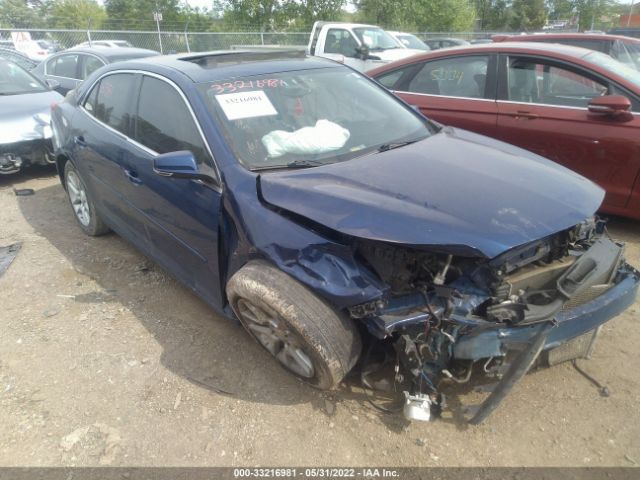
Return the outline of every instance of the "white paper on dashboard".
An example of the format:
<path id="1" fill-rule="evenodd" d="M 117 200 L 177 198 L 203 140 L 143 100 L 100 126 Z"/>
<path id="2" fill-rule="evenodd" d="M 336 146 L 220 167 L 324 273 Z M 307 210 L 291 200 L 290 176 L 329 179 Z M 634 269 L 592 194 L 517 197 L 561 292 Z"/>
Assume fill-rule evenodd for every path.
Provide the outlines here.
<path id="1" fill-rule="evenodd" d="M 277 112 L 264 91 L 251 91 L 216 95 L 217 100 L 228 119 L 233 120 L 256 117 L 277 115 Z"/>

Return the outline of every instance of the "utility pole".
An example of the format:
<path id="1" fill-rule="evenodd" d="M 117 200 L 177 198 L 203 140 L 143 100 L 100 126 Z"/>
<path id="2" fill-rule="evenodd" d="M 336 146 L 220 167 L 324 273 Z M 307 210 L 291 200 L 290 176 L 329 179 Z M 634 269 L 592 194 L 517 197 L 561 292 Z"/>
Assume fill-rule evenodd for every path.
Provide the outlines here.
<path id="1" fill-rule="evenodd" d="M 162 13 L 161 13 L 156 10 L 154 13 L 154 20 L 156 20 L 158 37 L 160 49 L 160 53 L 163 54 L 163 49 L 161 35 L 159 24 L 162 20 Z"/>
<path id="2" fill-rule="evenodd" d="M 634 4 L 634 0 L 631 0 L 630 8 L 629 13 L 627 20 L 627 28 L 630 28 L 631 18 L 633 14 Z"/>

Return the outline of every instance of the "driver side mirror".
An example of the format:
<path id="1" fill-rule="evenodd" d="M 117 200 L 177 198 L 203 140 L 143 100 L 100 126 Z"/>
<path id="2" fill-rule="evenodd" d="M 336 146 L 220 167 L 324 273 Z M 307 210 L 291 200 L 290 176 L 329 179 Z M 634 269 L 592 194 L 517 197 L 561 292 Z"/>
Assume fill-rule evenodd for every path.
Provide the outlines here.
<path id="1" fill-rule="evenodd" d="M 621 117 L 626 118 L 631 116 L 631 102 L 627 97 L 620 95 L 607 95 L 593 98 L 588 105 L 588 112 L 615 117 Z"/>
<path id="2" fill-rule="evenodd" d="M 370 51 L 368 46 L 364 44 L 357 47 L 356 46 L 356 51 L 357 55 L 361 60 L 365 60 L 369 58 L 370 55 Z"/>
<path id="3" fill-rule="evenodd" d="M 209 175 L 198 172 L 197 162 L 192 152 L 186 151 L 178 151 L 161 154 L 154 158 L 153 163 L 153 169 L 156 174 L 167 177 L 182 179 L 200 180 L 206 183 L 218 183 L 215 179 Z"/>

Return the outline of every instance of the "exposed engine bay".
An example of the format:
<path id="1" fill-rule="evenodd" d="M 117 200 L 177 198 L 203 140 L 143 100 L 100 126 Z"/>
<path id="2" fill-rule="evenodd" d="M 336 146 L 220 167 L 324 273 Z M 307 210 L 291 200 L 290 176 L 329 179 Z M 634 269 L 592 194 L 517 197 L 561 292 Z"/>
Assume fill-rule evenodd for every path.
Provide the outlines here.
<path id="1" fill-rule="evenodd" d="M 536 359 L 553 350 L 550 333 L 564 314 L 595 299 L 620 282 L 629 267 L 624 262 L 622 245 L 611 240 L 606 233 L 604 222 L 593 218 L 574 227 L 509 251 L 491 260 L 457 257 L 449 254 L 363 241 L 356 246 L 359 257 L 390 287 L 386 298 L 349 308 L 351 317 L 365 322 L 372 335 L 394 348 L 394 385 L 409 381 L 410 386 L 405 392 L 404 414 L 409 419 L 429 420 L 442 406 L 444 400 L 439 387 L 444 382 L 466 383 L 474 370 L 502 379 L 472 419 L 471 423 L 479 423 L 493 410 L 517 380 L 523 376 Z M 563 333 L 563 343 L 585 334 L 593 339 L 584 349 L 592 349 L 595 333 L 585 325 Z M 571 355 L 563 354 L 554 358 L 570 359 Z M 573 358 L 585 354 L 579 351 Z"/>

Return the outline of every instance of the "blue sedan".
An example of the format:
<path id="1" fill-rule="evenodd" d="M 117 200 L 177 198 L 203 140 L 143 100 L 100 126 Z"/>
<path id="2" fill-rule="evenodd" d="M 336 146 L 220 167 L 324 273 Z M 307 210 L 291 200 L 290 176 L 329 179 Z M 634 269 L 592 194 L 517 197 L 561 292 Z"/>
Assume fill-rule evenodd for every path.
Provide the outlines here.
<path id="1" fill-rule="evenodd" d="M 168 270 L 218 312 L 238 321 L 286 370 L 319 389 L 335 388 L 357 363 L 364 386 L 373 367 L 386 357 L 407 418 L 429 420 L 442 408 L 445 382 L 467 382 L 474 370 L 504 378 L 470 421 L 481 422 L 537 359 L 550 365 L 590 352 L 599 327 L 633 303 L 638 287 L 638 273 L 624 261 L 622 247 L 603 234 L 605 224 L 593 215 L 603 200 L 603 191 L 588 180 L 539 156 L 483 136 L 433 123 L 373 81 L 334 61 L 288 53 L 234 51 L 148 58 L 101 67 L 52 111 L 57 169 L 80 228 L 93 237 L 114 230 Z"/>

